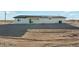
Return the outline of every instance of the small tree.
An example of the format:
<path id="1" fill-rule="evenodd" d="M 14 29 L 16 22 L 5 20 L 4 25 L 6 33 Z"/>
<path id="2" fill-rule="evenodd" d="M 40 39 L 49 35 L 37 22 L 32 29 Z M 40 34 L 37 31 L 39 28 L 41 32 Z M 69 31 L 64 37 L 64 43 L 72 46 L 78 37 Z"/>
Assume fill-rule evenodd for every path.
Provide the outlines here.
<path id="1" fill-rule="evenodd" d="M 62 23 L 62 21 L 59 21 L 59 23 Z"/>

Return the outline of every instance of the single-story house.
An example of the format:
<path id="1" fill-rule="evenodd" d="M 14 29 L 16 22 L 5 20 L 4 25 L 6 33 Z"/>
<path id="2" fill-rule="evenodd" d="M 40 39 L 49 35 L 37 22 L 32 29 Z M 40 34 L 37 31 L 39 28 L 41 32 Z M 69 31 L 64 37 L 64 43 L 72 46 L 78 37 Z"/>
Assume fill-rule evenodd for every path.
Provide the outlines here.
<path id="1" fill-rule="evenodd" d="M 15 19 L 15 23 L 18 24 L 25 24 L 38 23 L 36 24 L 41 23 L 64 23 L 64 22 L 66 18 L 67 17 L 61 16 L 35 16 L 31 15 L 33 16 L 29 15 L 20 15 L 13 17 Z"/>

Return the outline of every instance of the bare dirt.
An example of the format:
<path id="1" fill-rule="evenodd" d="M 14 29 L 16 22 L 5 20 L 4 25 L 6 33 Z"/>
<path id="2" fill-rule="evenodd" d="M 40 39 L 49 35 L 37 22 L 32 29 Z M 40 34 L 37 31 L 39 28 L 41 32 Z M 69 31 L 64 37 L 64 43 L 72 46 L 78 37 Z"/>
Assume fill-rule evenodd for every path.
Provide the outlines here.
<path id="1" fill-rule="evenodd" d="M 27 29 L 27 33 L 26 31 L 22 36 L 18 37 L 10 36 L 5 35 L 1 36 L 0 37 L 0 47 L 79 47 L 79 29 Z M 0 34 L 1 35 L 3 33 L 4 33 L 4 34 L 8 32 L 4 30 L 5 32 L 2 32 Z M 14 31 L 9 31 L 11 32 L 11 36 Z M 73 24 L 72 24 L 70 24 L 75 26 L 77 26 Z M 1 29 L 0 29 L 0 31 L 3 31 Z M 22 32 L 21 29 L 20 31 Z M 15 28 L 14 26 L 13 28 Z M 77 25 L 78 26 L 78 23 Z"/>
<path id="2" fill-rule="evenodd" d="M 60 33 L 55 32 L 57 33 L 53 32 L 55 33 L 50 32 L 48 33 L 43 32 L 45 33 L 35 32 L 29 32 L 21 37 L 7 37 L 3 36 L 3 38 L 1 35 L 0 40 L 0 46 L 3 47 L 79 47 L 79 30 L 73 30 L 69 32 L 70 31 L 64 32 L 63 31 L 61 28 L 62 32 L 63 33 L 58 32 Z"/>

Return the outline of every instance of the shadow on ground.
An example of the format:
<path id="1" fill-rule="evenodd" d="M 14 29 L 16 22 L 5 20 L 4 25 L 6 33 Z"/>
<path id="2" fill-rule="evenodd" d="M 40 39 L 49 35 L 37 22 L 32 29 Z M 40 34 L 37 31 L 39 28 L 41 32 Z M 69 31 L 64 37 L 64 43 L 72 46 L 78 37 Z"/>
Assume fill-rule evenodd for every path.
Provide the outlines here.
<path id="1" fill-rule="evenodd" d="M 79 29 L 79 27 L 76 27 L 69 24 L 63 23 L 61 24 L 56 23 L 52 24 L 10 24 L 4 25 L 0 25 L 0 36 L 7 36 L 20 37 L 23 35 L 27 32 L 27 29 Z"/>

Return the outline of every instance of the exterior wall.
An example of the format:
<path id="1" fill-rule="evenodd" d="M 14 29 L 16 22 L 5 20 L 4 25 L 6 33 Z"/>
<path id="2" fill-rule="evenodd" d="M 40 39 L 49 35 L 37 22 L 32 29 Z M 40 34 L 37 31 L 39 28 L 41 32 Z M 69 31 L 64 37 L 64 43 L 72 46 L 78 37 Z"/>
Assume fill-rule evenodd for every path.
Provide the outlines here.
<path id="1" fill-rule="evenodd" d="M 40 23 L 59 23 L 59 21 L 65 22 L 63 21 L 66 19 L 60 18 L 50 18 L 52 19 L 46 18 L 40 18 Z"/>
<path id="2" fill-rule="evenodd" d="M 16 20 L 15 23 L 18 24 L 29 24 L 29 19 L 32 19 L 30 20 L 34 23 L 59 23 L 59 21 L 62 21 L 63 24 L 65 20 L 64 18 L 17 18 L 14 20 Z M 19 19 L 21 21 L 16 21 Z"/>
<path id="3" fill-rule="evenodd" d="M 17 18 L 15 20 L 15 24 L 29 24 L 29 19 L 27 18 L 28 19 L 24 18 Z M 17 20 L 19 19 L 20 21 Z"/>

